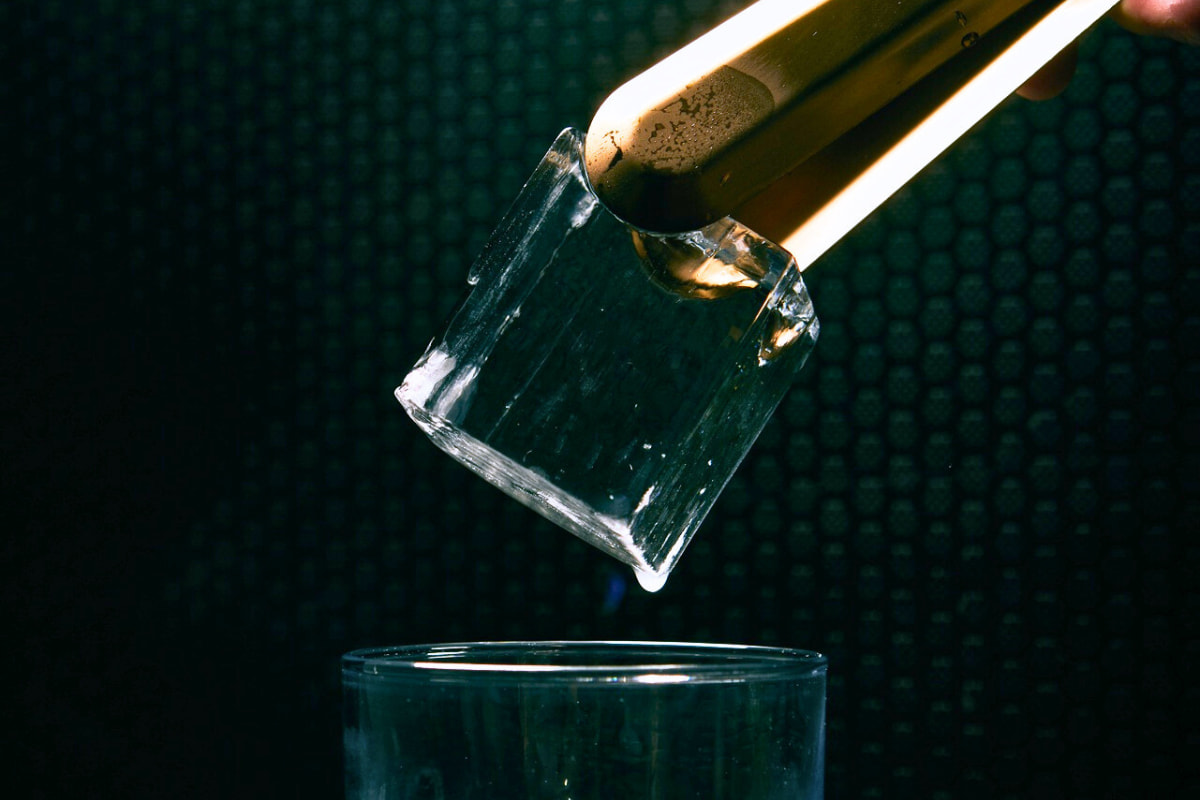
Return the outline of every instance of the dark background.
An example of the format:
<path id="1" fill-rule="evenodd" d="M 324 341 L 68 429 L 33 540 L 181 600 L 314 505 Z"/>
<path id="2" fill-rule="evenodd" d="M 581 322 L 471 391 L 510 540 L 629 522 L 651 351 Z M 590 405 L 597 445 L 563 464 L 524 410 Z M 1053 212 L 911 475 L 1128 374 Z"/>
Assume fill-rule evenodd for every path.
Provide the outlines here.
<path id="1" fill-rule="evenodd" d="M 746 3 L 625 0 L 25 1 L 0 5 L 0 99 L 5 137 L 0 215 L 3 608 L 9 669 L 4 750 L 36 797 L 337 797 L 341 791 L 338 654 L 357 646 L 446 640 L 598 637 L 715 640 L 810 647 L 830 655 L 827 795 L 831 797 L 1174 797 L 1196 786 L 1200 485 L 1200 50 L 1134 37 L 1107 22 L 1087 39 L 1079 75 L 1066 96 L 1040 105 L 1012 99 L 808 273 L 823 332 L 814 356 L 660 596 L 644 595 L 619 565 L 504 498 L 426 443 L 390 394 L 459 298 L 470 261 L 561 126 L 584 125 L 607 90 Z"/>

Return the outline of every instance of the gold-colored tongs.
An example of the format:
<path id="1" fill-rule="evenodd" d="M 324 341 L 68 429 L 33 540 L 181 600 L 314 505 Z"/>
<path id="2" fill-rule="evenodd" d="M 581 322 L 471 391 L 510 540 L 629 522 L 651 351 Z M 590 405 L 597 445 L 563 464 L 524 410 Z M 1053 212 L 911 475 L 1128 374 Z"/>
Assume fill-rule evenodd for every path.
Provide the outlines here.
<path id="1" fill-rule="evenodd" d="M 597 110 L 586 138 L 587 172 L 598 195 L 613 212 L 635 226 L 661 232 L 692 230 L 729 215 L 789 250 L 803 270 L 1115 5 L 1113 0 L 761 0 L 616 89 Z"/>

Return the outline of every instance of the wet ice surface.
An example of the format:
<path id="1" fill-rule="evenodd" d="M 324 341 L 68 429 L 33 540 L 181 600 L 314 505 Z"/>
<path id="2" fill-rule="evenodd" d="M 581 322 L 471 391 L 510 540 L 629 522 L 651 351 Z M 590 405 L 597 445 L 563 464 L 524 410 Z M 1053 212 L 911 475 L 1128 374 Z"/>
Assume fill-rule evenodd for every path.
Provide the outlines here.
<path id="1" fill-rule="evenodd" d="M 522 503 L 633 567 L 642 587 L 656 592 L 782 397 L 814 344 L 818 326 L 799 272 L 786 253 L 729 219 L 683 236 L 661 237 L 633 231 L 596 201 L 583 174 L 580 134 L 569 130 L 559 137 L 470 272 L 471 292 L 443 335 L 422 357 L 396 393 L 408 413 L 439 447 Z"/>

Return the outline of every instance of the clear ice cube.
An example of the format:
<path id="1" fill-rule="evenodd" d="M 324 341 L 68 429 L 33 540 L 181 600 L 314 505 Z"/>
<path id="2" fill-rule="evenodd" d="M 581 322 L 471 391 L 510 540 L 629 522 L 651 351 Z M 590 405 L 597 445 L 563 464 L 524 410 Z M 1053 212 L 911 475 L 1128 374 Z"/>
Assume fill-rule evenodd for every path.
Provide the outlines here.
<path id="1" fill-rule="evenodd" d="M 660 586 L 778 404 L 815 343 L 819 326 L 798 268 L 787 253 L 729 218 L 692 233 L 666 236 L 635 230 L 606 210 L 587 184 L 580 133 L 569 128 L 558 137 L 469 273 L 470 290 L 440 339 L 434 341 L 395 393 L 407 412 L 439 447 L 520 502 L 636 569 L 643 585 Z"/>

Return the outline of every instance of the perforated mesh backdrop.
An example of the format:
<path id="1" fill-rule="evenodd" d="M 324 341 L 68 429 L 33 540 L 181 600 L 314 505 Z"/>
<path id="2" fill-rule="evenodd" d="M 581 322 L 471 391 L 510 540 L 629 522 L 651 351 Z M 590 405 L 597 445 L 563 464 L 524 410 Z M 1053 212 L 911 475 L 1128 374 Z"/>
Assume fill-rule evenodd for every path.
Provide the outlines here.
<path id="1" fill-rule="evenodd" d="M 607 90 L 746 3 L 711 0 L 31 1 L 0 5 L 5 154 L 3 205 L 3 604 L 10 671 L 4 750 L 38 796 L 336 797 L 340 791 L 339 653 L 360 645 L 475 639 L 618 637 L 778 643 L 824 650 L 831 658 L 827 780 L 829 797 L 1179 797 L 1196 784 L 1197 565 L 1200 512 L 1200 50 L 1133 36 L 1108 23 L 1087 38 L 1078 77 L 1065 97 L 1042 104 L 1011 100 L 808 273 L 823 328 L 816 354 L 660 595 L 642 594 L 625 569 L 503 497 L 427 444 L 390 395 L 459 297 L 470 261 L 560 127 L 585 123 Z"/>

